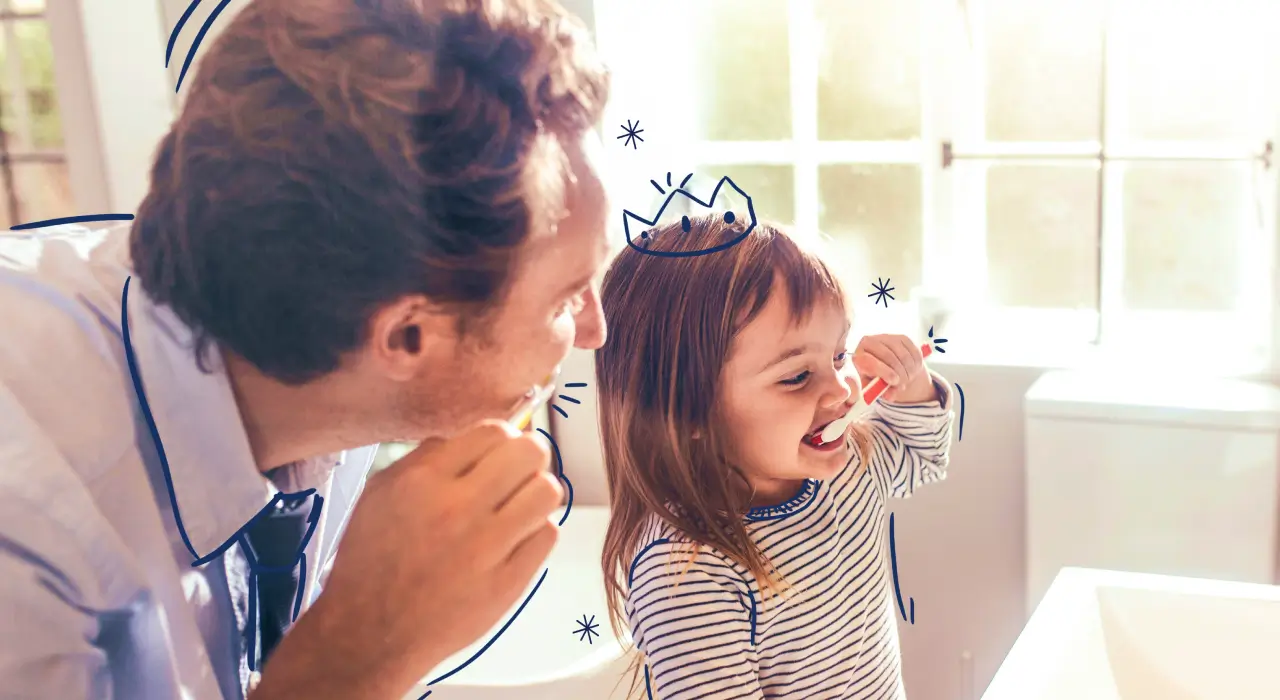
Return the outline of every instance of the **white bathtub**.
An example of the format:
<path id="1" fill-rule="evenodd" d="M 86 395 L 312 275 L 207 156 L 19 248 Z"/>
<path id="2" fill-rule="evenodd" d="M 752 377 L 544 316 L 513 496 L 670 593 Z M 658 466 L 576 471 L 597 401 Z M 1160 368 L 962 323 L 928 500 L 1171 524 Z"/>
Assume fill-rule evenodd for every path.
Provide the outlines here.
<path id="1" fill-rule="evenodd" d="M 489 633 L 427 674 L 404 700 L 418 700 L 430 691 L 429 700 L 622 700 L 631 678 L 624 675 L 631 656 L 624 656 L 624 647 L 613 635 L 607 617 L 600 562 L 608 511 L 605 507 L 573 506 L 561 529 L 560 538 L 544 566 L 520 598 Z M 576 631 L 584 617 L 594 619 L 596 633 L 587 641 Z M 537 591 L 506 629 L 502 629 L 536 586 Z M 491 645 L 474 661 L 466 662 L 493 640 Z M 639 697 L 645 697 L 642 677 Z M 558 522 L 563 510 L 553 518 Z"/>
<path id="2" fill-rule="evenodd" d="M 1057 576 L 983 696 L 983 700 L 1274 700 L 1280 697 L 1280 587 L 1264 585 L 1085 569 L 1065 568 Z"/>

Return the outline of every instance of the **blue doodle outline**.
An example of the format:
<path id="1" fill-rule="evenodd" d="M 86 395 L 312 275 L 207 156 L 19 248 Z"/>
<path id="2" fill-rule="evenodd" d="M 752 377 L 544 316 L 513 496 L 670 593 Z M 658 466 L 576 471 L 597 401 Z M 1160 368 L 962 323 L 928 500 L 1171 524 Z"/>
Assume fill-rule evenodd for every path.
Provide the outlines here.
<path id="1" fill-rule="evenodd" d="M 52 226 L 74 223 L 101 221 L 132 221 L 135 217 L 131 214 L 98 214 L 96 215 L 88 215 L 57 218 L 20 224 L 9 227 L 13 231 L 28 230 Z"/>
<path id="2" fill-rule="evenodd" d="M 580 405 L 581 401 L 575 398 L 558 393 L 557 398 L 563 399 L 576 405 Z M 584 382 L 565 383 L 564 388 L 583 388 L 588 385 Z M 559 413 L 563 418 L 567 419 L 568 415 L 565 410 L 552 403 L 551 408 Z"/>
<path id="3" fill-rule="evenodd" d="M 182 67 L 175 89 L 175 93 L 180 91 L 181 86 L 200 45 L 212 25 L 231 0 L 221 0 L 201 27 L 190 48 Z M 165 67 L 168 67 L 177 37 L 187 21 L 203 0 L 192 0 L 172 30 L 166 49 L 165 60 Z"/>
<path id="4" fill-rule="evenodd" d="M 928 334 L 932 348 L 938 352 L 945 354 L 946 352 L 945 348 L 940 347 L 939 344 L 945 344 L 949 339 L 939 337 L 937 338 L 934 337 L 934 328 L 932 325 L 929 329 Z"/>
<path id="5" fill-rule="evenodd" d="M 467 660 L 452 670 L 440 676 L 427 684 L 429 687 L 459 672 L 483 655 L 510 626 L 524 609 L 538 590 L 549 572 L 549 567 L 543 571 L 537 583 L 517 609 L 498 631 L 474 654 Z M 418 698 L 420 700 L 430 695 L 433 691 L 429 690 Z"/>
<path id="6" fill-rule="evenodd" d="M 428 688 L 461 671 L 476 660 L 495 643 L 500 636 L 506 631 L 528 604 L 539 589 L 549 570 L 545 568 L 537 583 L 517 609 L 498 631 L 470 658 L 458 666 L 427 684 Z M 567 519 L 571 510 L 573 498 L 572 484 L 564 473 L 561 455 L 556 441 L 542 428 L 535 429 L 547 438 L 551 443 L 557 464 L 557 476 L 565 483 L 568 493 L 568 501 L 565 512 L 557 525 L 562 526 Z M 422 700 L 434 692 L 429 689 L 417 699 Z"/>
<path id="7" fill-rule="evenodd" d="M 203 558 L 196 551 L 185 528 L 173 484 L 170 466 L 137 365 L 128 323 L 128 297 L 132 276 L 125 278 L 121 300 L 121 325 L 124 348 L 133 386 L 160 461 L 175 524 L 184 544 L 193 557 L 192 568 L 198 568 L 220 556 L 234 544 L 239 544 L 250 568 L 250 584 L 248 594 L 248 618 L 255 627 L 248 637 L 247 661 L 250 670 L 257 670 L 257 646 L 261 632 L 257 622 L 257 608 L 261 573 L 292 571 L 301 566 L 291 621 L 297 620 L 305 587 L 305 551 L 317 527 L 324 500 L 313 488 L 291 493 L 277 492 L 269 502 L 217 548 Z M 309 497 L 314 499 L 312 509 L 308 516 L 308 528 L 289 566 L 270 567 L 262 566 L 248 541 L 248 529 L 286 498 L 300 500 Z"/>
<path id="8" fill-rule="evenodd" d="M 957 441 L 962 440 L 965 410 L 965 398 L 963 390 L 959 384 L 953 382 L 959 394 L 960 398 L 959 434 L 957 440 Z"/>
<path id="9" fill-rule="evenodd" d="M 628 588 L 633 588 L 636 569 L 642 556 L 651 549 L 660 544 L 671 544 L 670 538 L 663 537 L 654 540 L 637 552 L 628 570 Z M 756 643 L 758 613 L 756 601 L 753 594 L 748 588 L 745 598 L 750 604 L 748 615 L 750 626 L 750 645 L 754 647 Z M 644 668 L 645 683 L 648 700 L 653 700 L 651 684 L 650 669 L 646 661 Z M 740 591 L 739 598 L 744 597 Z"/>
<path id="10" fill-rule="evenodd" d="M 202 558 L 195 550 L 182 521 L 167 457 L 138 371 L 128 323 L 128 295 L 132 277 L 127 276 L 123 288 L 121 306 L 121 322 L 127 362 L 137 397 L 160 460 L 176 526 L 185 546 L 195 559 L 192 564 L 193 568 L 201 566 L 223 554 L 231 545 L 239 543 L 247 556 L 254 582 L 250 589 L 248 619 L 256 619 L 258 594 L 257 577 L 260 573 L 282 570 L 292 570 L 301 564 L 302 568 L 292 616 L 294 622 L 300 613 L 302 596 L 305 589 L 305 550 L 317 526 L 324 499 L 313 488 L 289 494 L 278 492 L 269 503 L 214 551 Z M 309 527 L 298 549 L 298 554 L 290 567 L 270 567 L 260 566 L 247 543 L 247 530 L 284 498 L 305 498 L 313 495 L 315 502 L 308 518 Z M 538 590 L 549 569 L 545 569 L 538 583 L 503 627 L 474 655 L 461 665 L 427 685 L 432 685 L 460 671 L 481 656 L 513 622 Z M 570 515 L 573 499 L 572 484 L 564 473 L 562 457 L 556 441 L 544 430 L 538 427 L 537 431 L 551 442 L 557 465 L 557 477 L 565 483 L 568 495 L 565 512 L 557 525 L 562 527 Z M 258 631 L 249 636 L 248 662 L 251 670 L 255 670 L 255 656 Z"/>
<path id="11" fill-rule="evenodd" d="M 900 612 L 904 621 L 908 621 L 907 611 L 903 603 L 900 587 L 900 583 L 897 568 L 894 513 L 890 512 L 890 521 L 889 534 L 891 561 L 895 594 Z M 914 599 L 910 597 L 910 624 L 914 625 Z"/>
<path id="12" fill-rule="evenodd" d="M 624 210 L 623 215 L 624 230 L 628 246 L 641 253 L 662 257 L 693 257 L 705 255 L 724 250 L 740 243 L 753 231 L 757 224 L 752 198 L 748 195 L 728 176 L 723 176 L 714 189 L 709 202 L 702 201 L 682 187 L 671 192 L 666 198 L 652 220 L 646 219 L 628 210 Z M 710 209 L 715 203 L 722 187 L 727 183 L 746 200 L 751 223 L 745 230 L 729 241 L 705 250 L 683 251 L 660 251 L 644 248 L 634 243 L 630 231 L 629 218 L 633 218 L 647 226 L 654 226 L 677 194 L 681 194 L 705 208 Z"/>

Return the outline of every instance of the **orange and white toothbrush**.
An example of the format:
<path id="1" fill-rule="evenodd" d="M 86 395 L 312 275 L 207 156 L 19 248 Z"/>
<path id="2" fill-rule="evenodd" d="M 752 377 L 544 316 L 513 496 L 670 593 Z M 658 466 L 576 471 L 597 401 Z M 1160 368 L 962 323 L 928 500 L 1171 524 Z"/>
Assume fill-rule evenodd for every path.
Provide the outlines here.
<path id="1" fill-rule="evenodd" d="M 846 431 L 850 424 L 870 411 L 870 406 L 887 390 L 888 386 L 881 378 L 877 377 L 867 385 L 862 393 L 860 401 L 852 407 L 848 413 L 827 425 L 820 435 L 811 438 L 810 443 L 814 445 L 829 443 L 835 440 Z M 932 352 L 932 345 L 925 344 L 920 347 L 923 357 L 929 357 Z"/>

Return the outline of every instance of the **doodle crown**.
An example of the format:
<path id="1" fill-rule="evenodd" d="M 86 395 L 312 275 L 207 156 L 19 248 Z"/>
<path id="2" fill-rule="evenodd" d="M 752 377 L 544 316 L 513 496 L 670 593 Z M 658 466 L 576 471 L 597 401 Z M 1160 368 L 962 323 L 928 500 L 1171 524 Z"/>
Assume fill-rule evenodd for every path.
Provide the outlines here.
<path id="1" fill-rule="evenodd" d="M 730 177 L 724 176 L 719 180 L 708 201 L 703 201 L 685 189 L 684 184 L 688 181 L 687 177 L 680 187 L 670 192 L 650 220 L 627 210 L 623 211 L 623 222 L 628 246 L 642 253 L 662 257 L 691 257 L 710 254 L 732 247 L 746 238 L 756 226 L 757 221 L 752 200 Z M 668 251 L 649 248 L 650 231 L 669 209 L 676 209 L 672 202 L 692 202 L 706 209 L 713 210 L 726 185 L 745 200 L 747 218 L 744 222 L 743 230 L 733 230 L 734 236 L 710 247 L 688 250 Z M 732 211 L 726 211 L 723 215 L 726 223 L 734 223 L 739 217 Z M 633 231 L 639 231 L 638 235 L 633 235 Z"/>

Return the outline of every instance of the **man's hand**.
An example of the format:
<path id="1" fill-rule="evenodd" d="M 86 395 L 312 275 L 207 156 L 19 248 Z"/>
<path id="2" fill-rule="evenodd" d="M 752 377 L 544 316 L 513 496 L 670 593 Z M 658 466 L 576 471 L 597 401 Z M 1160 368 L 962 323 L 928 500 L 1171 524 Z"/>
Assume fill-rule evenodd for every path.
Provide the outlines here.
<path id="1" fill-rule="evenodd" d="M 549 467 L 550 453 L 544 437 L 519 432 L 502 422 L 488 421 L 449 440 L 429 440 L 385 470 L 371 476 L 353 512 L 323 594 L 286 635 L 264 669 L 262 681 L 250 700 L 298 696 L 299 684 L 316 693 L 305 697 L 383 698 L 397 700 L 437 664 L 484 635 L 515 602 L 544 561 L 557 540 L 558 529 L 548 518 L 561 502 L 563 490 Z"/>

